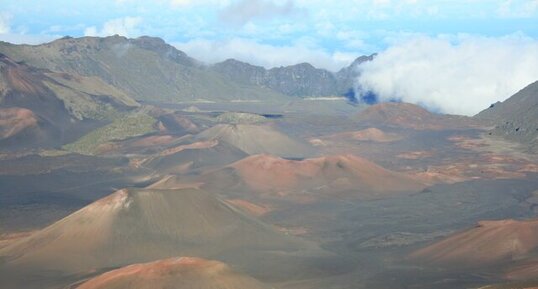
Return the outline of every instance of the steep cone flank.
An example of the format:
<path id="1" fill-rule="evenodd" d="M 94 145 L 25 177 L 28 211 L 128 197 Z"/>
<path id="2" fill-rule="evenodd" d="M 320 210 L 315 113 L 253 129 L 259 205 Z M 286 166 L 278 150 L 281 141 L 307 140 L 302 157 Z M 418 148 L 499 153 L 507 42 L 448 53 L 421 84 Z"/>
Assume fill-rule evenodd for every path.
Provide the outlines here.
<path id="1" fill-rule="evenodd" d="M 153 157 L 144 162 L 144 166 L 154 169 L 159 173 L 182 173 L 187 170 L 198 169 L 210 166 L 221 166 L 229 164 L 248 156 L 243 151 L 229 144 L 215 140 L 202 141 L 189 144 L 176 146 L 161 152 L 159 156 Z"/>
<path id="2" fill-rule="evenodd" d="M 256 289 L 269 288 L 258 281 L 252 278 L 234 271 L 227 265 L 221 262 L 189 257 L 183 257 L 179 258 L 173 258 L 140 264 L 135 264 L 105 273 L 86 282 L 76 289 L 163 289 L 167 288 L 184 289 Z"/>
<path id="3" fill-rule="evenodd" d="M 271 211 L 271 208 L 246 201 L 247 200 L 237 199 L 233 199 L 231 200 L 227 200 L 227 202 L 251 215 L 257 216 L 261 216 Z"/>
<path id="4" fill-rule="evenodd" d="M 365 159 L 353 155 L 333 156 L 301 160 L 289 160 L 267 155 L 255 155 L 237 162 L 224 169 L 212 173 L 207 179 L 210 184 L 212 180 L 235 180 L 245 185 L 249 190 L 262 193 L 277 194 L 292 192 L 302 192 L 306 191 L 319 192 L 327 195 L 336 195 L 341 194 L 354 197 L 379 197 L 386 193 L 415 191 L 424 188 L 422 184 L 405 175 L 387 170 Z"/>
<path id="5" fill-rule="evenodd" d="M 26 238 L 12 244 L 0 250 L 0 256 L 8 256 L 10 265 L 34 266 L 38 269 L 56 269 L 67 272 L 83 272 L 95 269 L 113 267 L 175 256 L 198 256 L 214 258 L 226 255 L 227 260 L 255 258 L 261 258 L 260 252 L 267 251 L 292 250 L 315 248 L 305 242 L 290 238 L 247 216 L 205 191 L 194 189 L 170 190 L 138 189 L 121 190 L 82 209 L 46 228 Z"/>
<path id="6" fill-rule="evenodd" d="M 189 188 L 192 188 L 199 189 L 200 187 L 203 183 L 199 182 L 187 182 L 183 180 L 179 177 L 175 175 L 168 175 L 163 177 L 154 183 L 153 183 L 146 188 L 151 189 L 174 190 Z"/>
<path id="7" fill-rule="evenodd" d="M 229 144 L 243 151 L 248 154 L 256 154 L 265 153 L 285 157 L 304 157 L 312 154 L 312 148 L 307 145 L 295 140 L 288 136 L 267 125 L 230 124 L 219 124 L 204 131 L 197 135 L 197 138 L 207 140 L 215 139 Z"/>
<path id="8" fill-rule="evenodd" d="M 14 136 L 26 130 L 37 128 L 38 122 L 37 118 L 33 112 L 27 109 L 19 108 L 11 108 L 1 109 L 0 107 L 0 140 L 9 138 Z"/>
<path id="9" fill-rule="evenodd" d="M 503 102 L 498 102 L 492 105 L 487 109 L 476 115 L 475 118 L 484 121 L 494 126 L 494 128 L 490 133 L 495 136 L 499 136 L 510 140 L 517 141 L 532 148 L 533 152 L 538 152 L 538 80 L 515 94 Z"/>
<path id="10" fill-rule="evenodd" d="M 412 254 L 413 258 L 433 263 L 464 266 L 483 266 L 497 263 L 503 261 L 508 261 L 521 259 L 526 257 L 538 248 L 538 220 L 526 221 L 505 220 L 501 221 L 486 221 L 480 222 L 476 227 L 454 235 Z"/>
<path id="11" fill-rule="evenodd" d="M 511 280 L 524 280 L 535 279 L 538 275 L 538 259 L 534 258 L 535 259 L 523 261 L 522 264 L 513 267 L 508 270 L 504 277 Z"/>

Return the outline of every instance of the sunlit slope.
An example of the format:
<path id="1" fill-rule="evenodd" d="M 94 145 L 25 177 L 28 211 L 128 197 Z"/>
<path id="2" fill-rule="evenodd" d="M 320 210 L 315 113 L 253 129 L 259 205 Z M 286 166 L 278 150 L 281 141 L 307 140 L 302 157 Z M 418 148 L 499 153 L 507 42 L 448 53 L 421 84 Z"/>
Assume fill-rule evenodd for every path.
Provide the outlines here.
<path id="1" fill-rule="evenodd" d="M 220 258 L 242 264 L 244 259 L 251 262 L 269 252 L 287 251 L 287 252 L 319 250 L 309 243 L 286 236 L 274 230 L 269 226 L 247 216 L 205 191 L 194 189 L 168 190 L 144 189 L 122 189 L 105 198 L 101 199 L 32 235 L 2 249 L 0 255 L 7 256 L 9 265 L 38 270 L 59 270 L 65 272 L 84 272 L 96 269 L 121 266 L 138 262 L 143 262 L 175 256 L 197 256 L 209 258 Z"/>

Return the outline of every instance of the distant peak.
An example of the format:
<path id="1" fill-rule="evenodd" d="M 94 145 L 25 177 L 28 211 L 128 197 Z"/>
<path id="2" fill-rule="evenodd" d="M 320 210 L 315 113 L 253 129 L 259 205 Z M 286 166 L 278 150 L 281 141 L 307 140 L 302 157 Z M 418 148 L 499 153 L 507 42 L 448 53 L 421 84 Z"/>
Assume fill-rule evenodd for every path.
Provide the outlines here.
<path id="1" fill-rule="evenodd" d="M 144 35 L 137 38 L 135 39 L 137 40 L 144 41 L 148 41 L 160 43 L 165 44 L 165 42 L 162 38 L 158 37 Z"/>
<path id="2" fill-rule="evenodd" d="M 221 63 L 233 63 L 248 64 L 247 62 L 241 61 L 233 58 L 229 58 L 225 60 Z"/>
<path id="3" fill-rule="evenodd" d="M 286 66 L 290 68 L 291 68 L 295 67 L 309 69 L 316 69 L 313 65 L 307 62 L 302 62 L 304 63 L 299 63 L 294 65 Z"/>
<path id="4" fill-rule="evenodd" d="M 130 41 L 144 48 L 153 49 L 155 49 L 165 47 L 174 47 L 167 43 L 161 38 L 157 37 L 145 36 L 140 36 L 140 37 L 133 39 Z"/>
<path id="5" fill-rule="evenodd" d="M 233 58 L 229 58 L 215 65 L 228 65 L 241 66 L 258 67 L 260 66 L 253 65 L 247 62 L 239 60 Z"/>
<path id="6" fill-rule="evenodd" d="M 126 37 L 118 34 L 114 34 L 114 35 L 104 37 L 104 38 L 115 39 L 129 39 Z"/>
<path id="7" fill-rule="evenodd" d="M 359 65 L 365 62 L 372 61 L 377 55 L 377 53 L 375 53 L 368 56 L 364 55 L 357 58 L 353 61 L 351 65 L 352 67 L 355 66 Z"/>

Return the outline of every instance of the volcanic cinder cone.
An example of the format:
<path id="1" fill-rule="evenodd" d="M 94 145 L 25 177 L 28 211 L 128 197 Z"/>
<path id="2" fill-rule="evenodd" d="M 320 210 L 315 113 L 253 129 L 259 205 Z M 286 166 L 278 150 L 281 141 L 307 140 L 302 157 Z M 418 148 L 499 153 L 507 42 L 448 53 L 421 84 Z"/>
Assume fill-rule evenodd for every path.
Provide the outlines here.
<path id="1" fill-rule="evenodd" d="M 323 252 L 311 243 L 287 236 L 248 216 L 205 191 L 194 189 L 166 190 L 148 189 L 123 189 L 86 207 L 43 229 L 0 250 L 0 256 L 8 256 L 8 266 L 15 266 L 35 270 L 57 270 L 69 273 L 88 272 L 105 268 L 117 267 L 139 262 L 144 262 L 176 256 L 200 256 L 206 258 L 217 258 L 233 264 L 263 264 L 264 257 L 274 253 L 284 255 L 299 252 Z"/>
<path id="2" fill-rule="evenodd" d="M 173 173 L 180 174 L 189 171 L 215 166 L 221 166 L 229 164 L 241 159 L 248 155 L 243 151 L 226 143 L 215 140 L 206 141 L 196 142 L 191 144 L 181 145 L 162 151 L 160 155 L 150 158 L 144 162 L 144 166 L 154 169 L 159 173 Z"/>
<path id="3" fill-rule="evenodd" d="M 228 191 L 243 191 L 262 196 L 284 197 L 296 193 L 308 193 L 314 197 L 327 197 L 336 196 L 356 198 L 376 198 L 390 196 L 396 193 L 418 191 L 425 185 L 406 175 L 385 169 L 374 163 L 354 155 L 345 155 L 331 156 L 300 160 L 290 160 L 268 155 L 253 155 L 219 170 L 211 172 L 201 178 L 208 190 L 222 190 L 226 187 Z"/>
<path id="4" fill-rule="evenodd" d="M 285 157 L 301 158 L 311 155 L 313 151 L 312 147 L 280 132 L 271 126 L 267 125 L 235 124 L 219 124 L 204 131 L 197 135 L 197 139 L 210 140 L 218 140 L 229 144 L 241 150 L 250 155 L 255 154 L 270 154 Z"/>
<path id="5" fill-rule="evenodd" d="M 227 265 L 221 262 L 190 257 L 182 257 L 178 258 L 171 258 L 147 263 L 130 265 L 119 269 L 113 270 L 98 276 L 75 288 L 80 289 L 163 289 L 167 288 L 182 289 L 263 289 L 269 287 L 250 277 L 234 271 Z"/>

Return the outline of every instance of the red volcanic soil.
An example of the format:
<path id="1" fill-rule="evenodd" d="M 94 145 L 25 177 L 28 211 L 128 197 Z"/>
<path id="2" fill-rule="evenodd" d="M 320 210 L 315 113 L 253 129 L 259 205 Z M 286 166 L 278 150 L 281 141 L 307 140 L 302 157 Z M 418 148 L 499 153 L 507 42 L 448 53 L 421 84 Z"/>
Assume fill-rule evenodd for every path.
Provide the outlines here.
<path id="1" fill-rule="evenodd" d="M 0 248 L 2 248 L 10 244 L 15 241 L 28 236 L 34 233 L 36 231 L 27 231 L 29 232 L 24 232 L 8 233 L 0 234 Z"/>
<path id="2" fill-rule="evenodd" d="M 447 138 L 447 140 L 451 141 L 452 142 L 458 147 L 464 149 L 473 150 L 479 148 L 487 147 L 488 146 L 483 139 L 477 138 L 471 138 L 463 136 L 455 135 Z"/>
<path id="3" fill-rule="evenodd" d="M 76 288 L 81 289 L 157 289 L 161 288 L 190 289 L 250 289 L 267 288 L 262 283 L 248 276 L 235 272 L 227 265 L 221 262 L 189 257 L 181 257 L 156 261 L 148 263 L 136 264 L 110 271 L 87 281 Z"/>
<path id="4" fill-rule="evenodd" d="M 275 192 L 298 191 L 313 189 L 324 189 L 330 192 L 347 191 L 363 191 L 365 195 L 383 193 L 413 191 L 423 188 L 423 184 L 403 174 L 387 170 L 370 161 L 353 155 L 331 156 L 301 160 L 290 160 L 267 155 L 254 155 L 246 158 L 231 165 L 251 189 L 262 192 Z"/>
<path id="5" fill-rule="evenodd" d="M 5 57 L 1 61 L 6 64 L 5 77 L 11 88 L 17 91 L 28 94 L 35 95 L 43 94 L 47 94 L 45 87 L 41 84 L 41 79 L 30 71 L 30 68 L 24 65 L 20 65 Z"/>
<path id="6" fill-rule="evenodd" d="M 188 149 L 202 149 L 211 148 L 216 146 L 220 143 L 216 140 L 210 140 L 208 141 L 203 141 L 192 143 L 193 144 L 182 145 L 165 150 L 160 153 L 161 156 L 165 156 L 174 154 L 182 151 Z"/>
<path id="7" fill-rule="evenodd" d="M 37 118 L 33 112 L 27 109 L 21 108 L 5 108 L 0 110 L 0 139 L 5 139 L 13 136 L 28 128 L 32 128 L 37 126 L 38 122 Z"/>
<path id="8" fill-rule="evenodd" d="M 383 125 L 407 128 L 418 130 L 440 130 L 449 128 L 470 126 L 476 123 L 470 118 L 458 116 L 440 115 L 431 113 L 419 106 L 407 103 L 380 103 L 372 106 L 359 113 L 358 120 L 361 122 L 377 125 Z"/>
<path id="9" fill-rule="evenodd" d="M 136 147 L 147 147 L 165 145 L 169 144 L 178 138 L 175 137 L 170 135 L 158 135 L 156 136 L 150 136 L 142 138 L 131 143 L 131 146 Z"/>
<path id="10" fill-rule="evenodd" d="M 413 259 L 422 260 L 430 263 L 434 263 L 446 265 L 469 266 L 485 266 L 494 264 L 505 261 L 512 261 L 528 257 L 528 255 L 538 248 L 538 220 L 525 221 L 507 220 L 499 221 L 485 221 L 479 222 L 477 226 L 471 229 L 458 233 L 432 245 L 414 252 L 411 256 Z"/>
<path id="11" fill-rule="evenodd" d="M 419 179 L 429 184 L 442 183 L 453 183 L 475 179 L 510 179 L 525 178 L 529 172 L 534 172 L 538 171 L 538 166 L 534 164 L 532 160 L 506 154 L 499 154 L 487 152 L 483 153 L 477 153 L 470 157 L 456 157 L 450 160 L 444 160 L 443 163 L 427 166 L 427 168 L 415 168 L 407 167 L 405 173 L 415 176 Z M 420 159 L 429 155 L 430 152 L 406 152 L 396 156 L 400 158 L 411 159 Z"/>
<path id="12" fill-rule="evenodd" d="M 377 128 L 368 128 L 363 130 L 357 131 L 339 133 L 334 135 L 330 136 L 330 138 L 345 138 L 361 141 L 382 142 L 380 143 L 393 142 L 399 140 L 402 138 L 400 135 L 392 133 L 387 133 Z"/>
<path id="13" fill-rule="evenodd" d="M 408 151 L 410 152 L 405 152 L 401 153 L 396 156 L 398 158 L 411 160 L 415 160 L 424 158 L 428 158 L 434 156 L 434 152 L 432 151 Z"/>
<path id="14" fill-rule="evenodd" d="M 446 166 L 432 167 L 428 167 L 427 171 L 423 171 L 407 172 L 407 173 L 412 175 L 427 184 L 432 185 L 436 184 L 443 183 L 451 184 L 465 181 L 474 178 L 463 175 L 465 172 L 461 169 L 454 165 L 448 165 Z"/>

